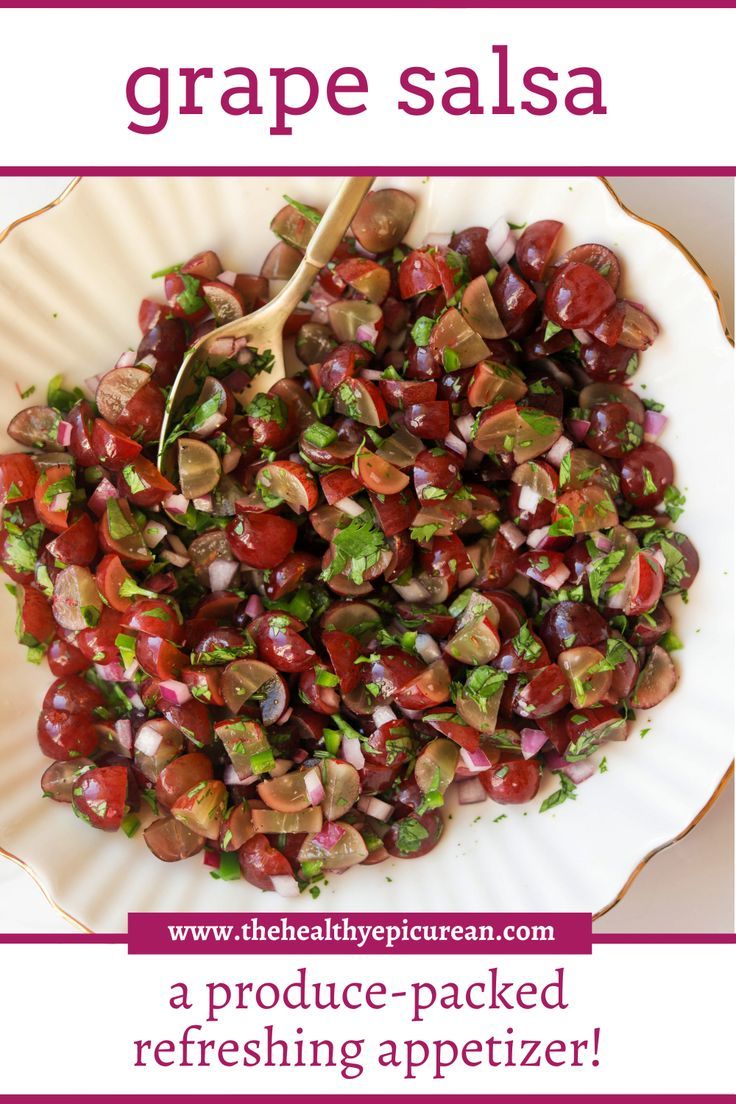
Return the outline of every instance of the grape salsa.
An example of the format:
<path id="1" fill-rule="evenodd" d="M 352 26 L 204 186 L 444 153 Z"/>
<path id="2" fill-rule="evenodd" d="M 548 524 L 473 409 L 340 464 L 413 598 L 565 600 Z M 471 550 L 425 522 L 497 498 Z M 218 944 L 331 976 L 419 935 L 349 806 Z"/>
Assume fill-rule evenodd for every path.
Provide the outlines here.
<path id="1" fill-rule="evenodd" d="M 258 275 L 229 271 L 211 250 L 162 271 L 162 300 L 144 299 L 139 310 L 140 343 L 82 389 L 52 379 L 45 404 L 25 406 L 7 428 L 19 450 L 0 457 L 0 559 L 17 602 L 17 636 L 33 663 L 47 662 L 53 677 L 36 726 L 39 749 L 50 761 L 41 790 L 96 829 L 137 834 L 164 863 L 200 855 L 213 875 L 294 897 L 355 865 L 422 857 L 437 845 L 446 827 L 443 808 L 452 789 L 461 803 L 531 803 L 548 773 L 558 787 L 537 807 L 543 813 L 567 800 L 602 764 L 594 758 L 606 741 L 626 739 L 635 709 L 651 710 L 674 689 L 678 676 L 670 654 L 680 647 L 665 598 L 686 595 L 698 572 L 698 552 L 676 525 L 684 505 L 670 456 L 658 442 L 668 423 L 661 404 L 637 395 L 631 380 L 659 328 L 643 306 L 620 296 L 621 261 L 606 245 L 586 243 L 559 254 L 560 222 L 549 219 L 514 228 L 505 219 L 427 238 L 419 248 L 405 244 L 416 202 L 402 190 L 369 192 L 341 245 L 287 325 L 299 364 L 297 375 L 269 382 L 274 358 L 230 337 L 217 338 L 167 439 L 167 477 L 156 466 L 157 446 L 170 388 L 190 344 L 216 327 L 263 305 L 296 270 L 321 212 L 289 198 L 270 224 L 277 238 Z"/>

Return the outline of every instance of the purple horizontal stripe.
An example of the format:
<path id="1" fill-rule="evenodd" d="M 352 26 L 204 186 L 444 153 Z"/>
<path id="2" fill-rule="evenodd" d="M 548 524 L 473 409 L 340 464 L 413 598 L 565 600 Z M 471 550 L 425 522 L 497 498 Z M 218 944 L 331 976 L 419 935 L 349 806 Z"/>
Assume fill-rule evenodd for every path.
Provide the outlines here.
<path id="1" fill-rule="evenodd" d="M 695 10 L 701 15 L 703 11 L 730 9 L 736 5 L 716 0 L 703 8 L 691 3 L 674 2 L 666 3 L 662 0 L 653 0 L 643 5 L 630 0 L 591 3 L 584 0 L 567 0 L 563 3 L 556 3 L 552 0 L 538 0 L 534 3 L 490 3 L 479 0 L 465 0 L 458 7 L 443 0 L 406 0 L 402 4 L 391 3 L 387 0 L 373 0 L 373 2 L 357 6 L 358 10 L 386 9 L 399 10 L 451 9 L 455 12 L 465 9 L 476 10 L 529 10 L 622 9 L 638 8 Z M 164 0 L 151 4 L 143 1 L 125 4 L 103 4 L 92 2 L 87 3 L 61 4 L 52 1 L 37 5 L 23 5 L 27 8 L 120 10 L 144 8 L 177 9 L 202 7 L 201 0 Z M 282 5 L 266 5 L 262 3 L 244 3 L 237 0 L 220 0 L 213 6 L 227 9 L 296 10 L 345 9 L 345 4 L 340 0 L 323 0 L 317 3 L 290 3 Z M 0 8 L 17 8 L 18 4 L 0 3 Z"/>
<path id="2" fill-rule="evenodd" d="M 591 937 L 594 945 L 617 944 L 625 945 L 630 944 L 727 944 L 736 943 L 736 934 L 720 933 L 627 933 L 595 934 Z"/>
<path id="3" fill-rule="evenodd" d="M 328 176 L 397 174 L 420 177 L 429 176 L 478 176 L 482 177 L 507 176 L 598 176 L 602 175 L 635 176 L 712 176 L 721 177 L 736 176 L 736 166 L 631 166 L 627 165 L 569 166 L 328 166 L 321 165 L 297 166 L 92 166 L 0 166 L 0 177 L 31 176 L 219 176 L 252 177 L 307 174 Z"/>
<path id="4" fill-rule="evenodd" d="M 131 954 L 295 954 L 444 954 L 589 954 L 591 949 L 591 915 L 582 913 L 446 913 L 311 913 L 307 914 L 189 913 L 133 913 L 129 915 L 128 949 Z M 184 938 L 176 938 L 171 929 L 180 932 Z"/>
<path id="5" fill-rule="evenodd" d="M 106 944 L 127 944 L 128 936 L 124 933 L 97 934 L 71 933 L 66 934 L 60 933 L 47 934 L 37 933 L 0 933 L 0 945 L 7 944 L 74 944 L 83 943 Z"/>
<path id="6" fill-rule="evenodd" d="M 685 1104 L 707 1101 L 711 1104 L 734 1104 L 735 1095 L 717 1094 L 583 1094 L 508 1095 L 502 1098 L 497 1095 L 471 1094 L 466 1095 L 432 1094 L 424 1099 L 445 1104 L 457 1104 L 461 1101 L 486 1101 L 502 1104 L 543 1104 L 550 1101 L 573 1101 L 577 1104 L 600 1101 L 604 1104 L 637 1104 L 641 1102 L 675 1102 Z M 95 1092 L 88 1097 L 96 1101 L 138 1104 L 159 1100 L 184 1101 L 188 1104 L 212 1104 L 214 1100 L 251 1101 L 270 1104 L 303 1104 L 304 1100 L 315 1099 L 309 1092 L 297 1095 L 274 1094 L 256 1096 L 239 1094 L 193 1095 L 164 1094 L 102 1095 Z M 74 1102 L 89 1098 L 82 1093 L 71 1095 L 0 1095 L 0 1101 L 11 1101 L 15 1104 L 34 1104 L 51 1100 Z M 349 1093 L 350 1104 L 374 1104 L 378 1100 L 393 1104 L 404 1104 L 413 1099 L 420 1099 L 412 1094 L 383 1094 L 379 1096 Z M 319 1093 L 319 1100 L 345 1100 L 347 1095 Z"/>
<path id="7" fill-rule="evenodd" d="M 615 933 L 597 934 L 593 932 L 591 939 L 592 946 L 601 945 L 694 945 L 720 944 L 724 945 L 736 943 L 736 934 L 722 933 Z M 71 932 L 67 934 L 59 933 L 0 933 L 0 945 L 49 944 L 113 944 L 128 945 L 128 935 L 124 933 L 96 933 L 84 934 Z M 187 914 L 176 914 L 175 923 L 190 923 L 191 917 Z M 552 944 L 547 947 L 559 951 L 559 945 Z M 442 949 L 446 953 L 452 953 L 451 949 L 446 947 Z M 479 954 L 483 948 L 476 945 L 475 949 Z M 180 951 L 184 953 L 185 948 L 181 946 Z"/>

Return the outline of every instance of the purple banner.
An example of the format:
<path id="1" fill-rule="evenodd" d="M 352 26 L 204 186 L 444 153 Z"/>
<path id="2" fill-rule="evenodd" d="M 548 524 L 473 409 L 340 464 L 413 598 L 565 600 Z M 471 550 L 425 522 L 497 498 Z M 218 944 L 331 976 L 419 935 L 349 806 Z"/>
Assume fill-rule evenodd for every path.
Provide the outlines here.
<path id="1" fill-rule="evenodd" d="M 576 913 L 410 913 L 320 913 L 308 915 L 229 913 L 131 913 L 129 917 L 128 951 L 134 954 L 172 954 L 191 953 L 216 954 L 251 953 L 288 954 L 296 952 L 315 954 L 383 954 L 390 952 L 409 954 L 590 954 L 592 929 L 590 914 Z"/>

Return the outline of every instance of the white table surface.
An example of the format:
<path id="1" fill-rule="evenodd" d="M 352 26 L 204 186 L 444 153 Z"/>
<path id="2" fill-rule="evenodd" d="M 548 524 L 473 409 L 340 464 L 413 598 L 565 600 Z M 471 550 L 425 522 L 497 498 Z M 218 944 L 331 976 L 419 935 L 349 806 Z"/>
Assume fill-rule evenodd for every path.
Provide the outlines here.
<path id="1" fill-rule="evenodd" d="M 621 903 L 595 924 L 598 932 L 732 932 L 734 928 L 734 792 L 732 781 L 710 811 L 682 842 L 661 852 L 645 867 Z M 734 331 L 734 188 L 732 179 L 708 178 L 631 178 L 610 178 L 614 187 L 630 209 L 670 229 L 695 255 L 721 292 L 730 329 Z M 68 924 L 51 908 L 30 878 L 13 864 L 0 858 L 0 932 L 68 932 Z M 0 180 L 0 228 L 23 214 L 37 209 L 63 189 L 67 179 L 51 178 L 8 178 Z"/>

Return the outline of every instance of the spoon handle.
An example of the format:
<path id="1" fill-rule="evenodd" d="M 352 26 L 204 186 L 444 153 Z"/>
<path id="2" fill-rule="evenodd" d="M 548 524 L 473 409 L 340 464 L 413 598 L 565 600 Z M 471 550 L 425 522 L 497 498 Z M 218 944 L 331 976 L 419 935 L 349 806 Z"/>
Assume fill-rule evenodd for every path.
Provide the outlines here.
<path id="1" fill-rule="evenodd" d="M 374 177 L 349 177 L 343 181 L 320 221 L 308 245 L 303 259 L 293 275 L 274 301 L 286 317 L 293 311 L 311 286 L 319 270 L 330 261 L 364 198 L 374 181 Z"/>
<path id="2" fill-rule="evenodd" d="M 375 179 L 371 177 L 350 177 L 344 179 L 329 205 L 307 247 L 305 258 L 307 262 L 320 268 L 329 262 L 341 241 L 353 218 Z"/>

